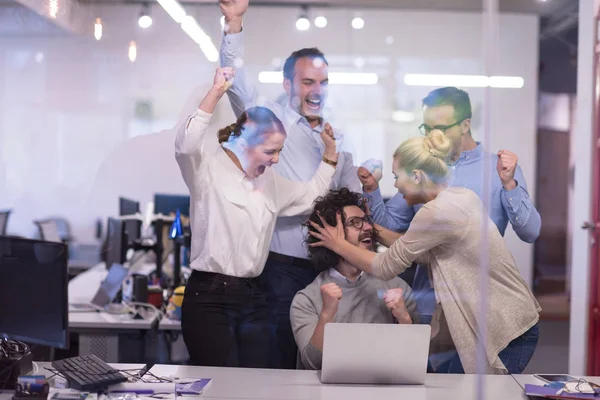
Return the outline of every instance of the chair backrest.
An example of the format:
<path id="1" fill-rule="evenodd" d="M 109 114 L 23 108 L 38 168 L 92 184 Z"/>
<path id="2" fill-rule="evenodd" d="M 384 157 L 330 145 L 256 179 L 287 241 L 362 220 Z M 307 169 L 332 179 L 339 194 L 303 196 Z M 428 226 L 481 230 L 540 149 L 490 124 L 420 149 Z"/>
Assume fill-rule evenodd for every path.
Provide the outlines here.
<path id="1" fill-rule="evenodd" d="M 2 210 L 4 211 L 0 211 L 0 236 L 5 236 L 7 231 L 8 221 L 10 214 L 11 210 Z"/>
<path id="2" fill-rule="evenodd" d="M 33 221 L 38 227 L 41 239 L 45 241 L 58 242 L 62 242 L 62 239 L 59 233 L 58 225 L 56 219 L 46 219 L 48 220 Z"/>

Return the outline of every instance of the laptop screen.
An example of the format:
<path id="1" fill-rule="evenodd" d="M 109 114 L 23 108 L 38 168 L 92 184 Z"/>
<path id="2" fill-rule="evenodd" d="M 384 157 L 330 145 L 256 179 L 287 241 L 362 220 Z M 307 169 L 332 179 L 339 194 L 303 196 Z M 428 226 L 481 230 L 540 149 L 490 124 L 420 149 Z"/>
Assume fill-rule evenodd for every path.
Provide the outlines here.
<path id="1" fill-rule="evenodd" d="M 97 292 L 92 301 L 93 304 L 100 307 L 105 307 L 113 301 L 122 285 L 129 272 L 127 268 L 120 264 L 113 263 L 105 279 L 101 284 Z"/>

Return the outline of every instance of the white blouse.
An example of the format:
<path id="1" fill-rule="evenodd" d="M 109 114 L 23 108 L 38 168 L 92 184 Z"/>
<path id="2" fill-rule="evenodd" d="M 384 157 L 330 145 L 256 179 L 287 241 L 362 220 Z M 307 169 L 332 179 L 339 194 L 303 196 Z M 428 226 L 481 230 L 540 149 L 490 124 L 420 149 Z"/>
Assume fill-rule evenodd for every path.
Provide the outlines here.
<path id="1" fill-rule="evenodd" d="M 328 191 L 335 169 L 322 161 L 310 182 L 294 182 L 277 175 L 272 168 L 267 168 L 263 174 L 251 181 L 234 163 L 220 146 L 216 151 L 207 150 L 212 146 L 204 146 L 207 128 L 212 115 L 197 109 L 179 129 L 175 143 L 175 155 L 185 182 L 190 192 L 190 221 L 192 234 L 191 253 L 191 268 L 201 271 L 212 272 L 239 277 L 257 277 L 262 271 L 267 258 L 277 216 L 290 216 L 310 213 L 314 200 Z M 215 132 L 214 141 L 218 140 Z"/>

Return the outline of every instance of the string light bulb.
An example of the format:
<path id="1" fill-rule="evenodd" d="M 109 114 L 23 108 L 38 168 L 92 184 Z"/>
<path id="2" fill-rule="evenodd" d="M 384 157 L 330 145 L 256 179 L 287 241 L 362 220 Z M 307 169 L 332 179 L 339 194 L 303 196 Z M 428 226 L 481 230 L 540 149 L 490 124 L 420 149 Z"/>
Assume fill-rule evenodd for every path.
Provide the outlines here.
<path id="1" fill-rule="evenodd" d="M 137 57 L 137 46 L 135 41 L 130 41 L 128 52 L 129 59 L 131 62 L 135 62 Z"/>
<path id="2" fill-rule="evenodd" d="M 101 18 L 96 18 L 94 26 L 94 37 L 99 41 L 102 37 L 103 31 L 103 27 Z"/>

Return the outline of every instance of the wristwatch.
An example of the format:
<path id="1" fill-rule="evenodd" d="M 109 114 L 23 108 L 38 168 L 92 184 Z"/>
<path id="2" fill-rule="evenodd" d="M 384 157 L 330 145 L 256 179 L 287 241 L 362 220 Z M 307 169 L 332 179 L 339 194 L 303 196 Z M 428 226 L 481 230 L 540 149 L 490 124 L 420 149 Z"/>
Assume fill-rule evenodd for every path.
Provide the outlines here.
<path id="1" fill-rule="evenodd" d="M 337 165 L 337 161 L 333 161 L 328 159 L 324 156 L 322 157 L 322 161 L 334 167 L 334 169 Z"/>

